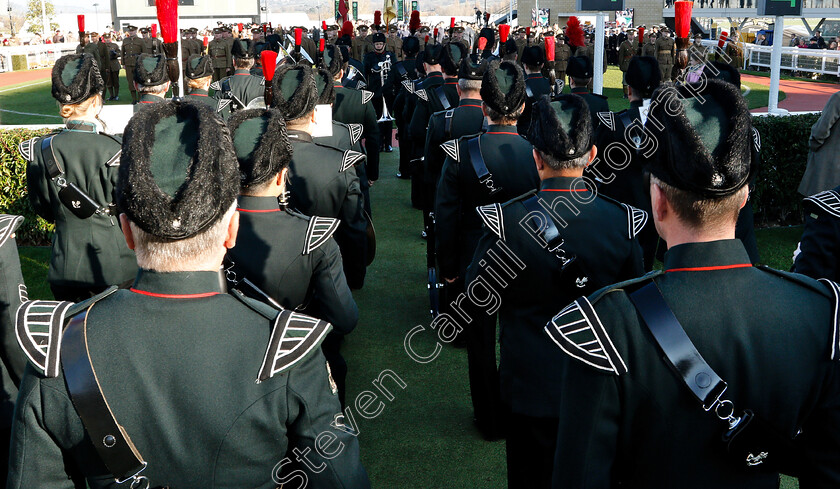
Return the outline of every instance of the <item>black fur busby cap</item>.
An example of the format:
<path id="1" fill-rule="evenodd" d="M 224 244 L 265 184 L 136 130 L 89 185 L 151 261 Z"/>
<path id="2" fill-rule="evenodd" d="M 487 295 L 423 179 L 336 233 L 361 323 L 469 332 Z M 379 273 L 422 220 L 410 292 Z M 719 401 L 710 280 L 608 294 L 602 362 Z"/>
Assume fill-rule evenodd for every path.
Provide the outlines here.
<path id="1" fill-rule="evenodd" d="M 509 38 L 503 45 L 502 52 L 501 51 L 502 56 L 507 55 L 518 53 L 518 46 L 513 38 Z"/>
<path id="2" fill-rule="evenodd" d="M 651 135 L 658 143 L 657 150 L 647 162 L 647 169 L 655 176 L 669 185 L 692 193 L 703 198 L 713 198 L 731 195 L 747 184 L 755 169 L 752 163 L 752 143 L 751 116 L 739 89 L 728 83 L 712 79 L 703 84 L 685 85 L 677 88 L 661 87 L 654 93 L 646 127 L 650 129 Z"/>
<path id="3" fill-rule="evenodd" d="M 291 161 L 293 150 L 288 138 L 283 114 L 275 109 L 248 109 L 235 112 L 228 121 L 234 148 L 239 166 L 240 181 L 242 187 L 251 187 L 263 184 L 282 171 Z"/>
<path id="4" fill-rule="evenodd" d="M 245 59 L 250 59 L 254 58 L 253 41 L 249 39 L 234 39 L 232 44 L 231 51 L 232 56 L 236 58 Z"/>
<path id="5" fill-rule="evenodd" d="M 402 45 L 402 49 L 405 55 L 410 57 L 412 56 L 416 56 L 420 49 L 419 39 L 414 36 L 410 36 L 405 38 Z"/>
<path id="6" fill-rule="evenodd" d="M 480 95 L 486 105 L 497 112 L 506 115 L 511 115 L 518 111 L 526 99 L 526 88 L 523 69 L 517 64 L 509 61 L 498 62 L 493 60 L 484 75 Z"/>
<path id="7" fill-rule="evenodd" d="M 737 68 L 734 67 L 727 63 L 711 61 L 711 67 L 705 67 L 704 72 L 708 78 L 715 78 L 732 84 L 740 90 L 741 82 L 741 75 Z"/>
<path id="8" fill-rule="evenodd" d="M 521 62 L 525 65 L 532 66 L 539 66 L 545 64 L 545 56 L 541 47 L 536 45 L 532 45 L 527 47 L 523 50 Z"/>
<path id="9" fill-rule="evenodd" d="M 316 71 L 306 64 L 298 64 L 296 65 L 283 65 L 276 70 L 272 83 L 273 95 L 272 107 L 281 111 L 287 121 L 296 120 L 312 112 L 317 102 Z"/>
<path id="10" fill-rule="evenodd" d="M 211 58 L 209 56 L 195 55 L 191 55 L 186 62 L 185 71 L 185 76 L 189 79 L 193 80 L 207 77 L 213 75 L 213 71 Z"/>
<path id="11" fill-rule="evenodd" d="M 475 80 L 482 80 L 489 64 L 487 60 L 483 58 L 479 58 L 479 54 L 474 54 L 462 59 L 459 69 L 458 76 L 459 79 Z"/>
<path id="12" fill-rule="evenodd" d="M 94 95 L 103 93 L 105 86 L 95 59 L 89 54 L 73 54 L 60 57 L 52 69 L 52 95 L 60 104 L 78 104 Z"/>
<path id="13" fill-rule="evenodd" d="M 574 56 L 569 59 L 566 72 L 568 76 L 581 79 L 590 78 L 593 76 L 593 67 L 591 62 L 588 57 L 582 56 Z"/>
<path id="14" fill-rule="evenodd" d="M 439 44 L 435 44 L 433 45 L 428 45 L 424 48 L 422 59 L 424 63 L 431 65 L 436 65 L 441 64 L 443 55 L 443 46 Z"/>
<path id="15" fill-rule="evenodd" d="M 328 71 L 334 78 L 341 70 L 344 64 L 344 59 L 339 46 L 329 44 L 325 46 L 321 60 L 322 67 Z"/>
<path id="16" fill-rule="evenodd" d="M 480 30 L 478 37 L 487 39 L 487 43 L 485 49 L 492 51 L 495 45 L 496 41 L 496 35 L 494 30 L 488 27 L 485 27 Z"/>
<path id="17" fill-rule="evenodd" d="M 319 105 L 331 105 L 334 103 L 336 94 L 334 82 L 332 74 L 328 71 L 320 68 L 316 73 L 317 103 Z"/>
<path id="18" fill-rule="evenodd" d="M 140 85 L 149 86 L 161 85 L 169 81 L 167 66 L 166 56 L 162 54 L 156 55 L 142 54 L 138 57 L 134 72 L 134 81 Z"/>
<path id="19" fill-rule="evenodd" d="M 634 94 L 637 90 L 644 94 L 652 94 L 655 89 L 661 84 L 661 74 L 658 62 L 656 58 L 649 56 L 634 56 L 630 62 L 626 72 L 626 81 L 628 85 L 634 89 Z"/>
<path id="20" fill-rule="evenodd" d="M 386 38 L 384 34 L 382 33 L 374 33 L 371 38 L 371 42 L 374 43 L 380 42 L 384 43 L 386 42 Z"/>
<path id="21" fill-rule="evenodd" d="M 465 47 L 460 43 L 455 42 L 444 45 L 443 50 L 443 55 L 441 61 L 441 66 L 444 73 L 450 76 L 457 76 L 460 63 L 463 58 L 465 58 L 467 53 Z"/>
<path id="22" fill-rule="evenodd" d="M 542 96 L 534 105 L 527 139 L 542 153 L 552 156 L 559 161 L 568 161 L 580 157 L 592 148 L 593 142 L 593 127 L 590 112 L 587 104 L 583 98 L 576 95 L 569 94 L 557 96 L 553 101 L 547 96 Z"/>
<path id="23" fill-rule="evenodd" d="M 131 118 L 125 129 L 118 180 L 118 206 L 142 230 L 156 237 L 172 240 L 189 238 L 211 227 L 227 212 L 239 193 L 239 173 L 230 133 L 222 120 L 207 105 L 178 101 L 150 105 Z"/>

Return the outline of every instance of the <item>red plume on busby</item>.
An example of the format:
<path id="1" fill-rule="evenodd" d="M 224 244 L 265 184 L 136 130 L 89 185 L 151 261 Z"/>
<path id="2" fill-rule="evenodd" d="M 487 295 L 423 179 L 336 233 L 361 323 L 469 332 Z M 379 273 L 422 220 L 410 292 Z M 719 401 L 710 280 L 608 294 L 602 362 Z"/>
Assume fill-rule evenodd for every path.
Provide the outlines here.
<path id="1" fill-rule="evenodd" d="M 178 0 L 156 0 L 157 17 L 161 27 L 161 32 L 164 44 L 173 43 L 177 43 L 178 25 Z M 157 24 L 152 24 L 152 36 L 155 37 Z"/>
<path id="2" fill-rule="evenodd" d="M 507 40 L 509 36 L 511 28 L 512 27 L 508 24 L 501 24 L 500 26 L 499 24 L 500 45 L 504 44 Z"/>
<path id="3" fill-rule="evenodd" d="M 555 36 L 545 36 L 544 38 L 545 46 L 546 60 L 550 62 L 555 60 Z"/>
<path id="4" fill-rule="evenodd" d="M 84 32 L 85 30 L 85 16 L 82 14 L 78 15 L 77 16 L 78 28 L 79 32 Z"/>
<path id="5" fill-rule="evenodd" d="M 643 43 L 644 36 L 645 30 L 645 26 L 640 26 L 638 29 L 638 37 L 639 45 L 641 46 Z"/>
<path id="6" fill-rule="evenodd" d="M 690 32 L 693 1 L 679 0 L 674 2 L 675 14 L 675 29 L 677 38 L 687 38 Z"/>
<path id="7" fill-rule="evenodd" d="M 325 33 L 326 32 L 328 27 L 326 21 L 324 21 L 326 20 L 322 21 L 322 29 Z"/>
<path id="8" fill-rule="evenodd" d="M 478 48 L 479 52 L 483 52 L 485 50 L 487 43 L 487 38 L 483 37 L 478 38 Z"/>
<path id="9" fill-rule="evenodd" d="M 302 28 L 295 28 L 294 30 L 295 47 L 299 52 L 299 49 L 302 43 Z"/>
<path id="10" fill-rule="evenodd" d="M 725 43 L 726 43 L 728 34 L 726 31 L 722 31 L 719 36 L 719 40 L 718 45 L 719 48 L 723 48 Z"/>
<path id="11" fill-rule="evenodd" d="M 437 39 L 439 31 L 440 30 L 436 27 L 433 32 L 435 39 Z"/>
<path id="12" fill-rule="evenodd" d="M 379 26 L 381 23 L 381 11 L 378 10 L 374 12 L 374 25 Z"/>
<path id="13" fill-rule="evenodd" d="M 420 12 L 415 10 L 410 13 L 409 29 L 412 35 L 416 33 L 421 27 Z"/>
<path id="14" fill-rule="evenodd" d="M 202 41 L 203 47 L 207 47 L 209 43 L 209 40 L 207 36 L 203 36 L 203 40 Z"/>
<path id="15" fill-rule="evenodd" d="M 351 21 L 344 21 L 342 28 L 340 32 L 340 37 L 347 36 L 353 37 L 354 33 L 354 29 L 353 25 Z"/>
<path id="16" fill-rule="evenodd" d="M 576 16 L 571 16 L 567 22 L 566 35 L 569 45 L 573 47 L 580 47 L 585 45 L 584 37 L 584 33 L 579 20 Z"/>
<path id="17" fill-rule="evenodd" d="M 455 26 L 455 22 L 456 18 L 455 17 L 451 17 L 450 24 L 450 29 L 453 29 Z"/>
<path id="18" fill-rule="evenodd" d="M 260 54 L 261 63 L 263 71 L 263 75 L 266 81 L 272 81 L 275 72 L 278 53 L 269 49 L 264 49 Z"/>
<path id="19" fill-rule="evenodd" d="M 237 28 L 239 33 L 242 33 L 244 29 L 244 24 L 242 23 L 238 23 Z"/>

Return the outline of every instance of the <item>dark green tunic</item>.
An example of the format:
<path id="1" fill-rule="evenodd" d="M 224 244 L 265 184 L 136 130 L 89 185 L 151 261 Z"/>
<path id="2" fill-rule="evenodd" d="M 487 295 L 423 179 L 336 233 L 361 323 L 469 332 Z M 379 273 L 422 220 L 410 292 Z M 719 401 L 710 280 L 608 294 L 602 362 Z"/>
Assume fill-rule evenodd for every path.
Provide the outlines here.
<path id="1" fill-rule="evenodd" d="M 134 253 L 128 248 L 118 223 L 118 213 L 114 204 L 121 146 L 120 139 L 99 133 L 93 123 L 68 121 L 67 126 L 52 139 L 52 149 L 59 164 L 63 166 L 66 180 L 79 186 L 102 207 L 110 207 L 110 214 L 96 214 L 86 219 L 80 219 L 68 210 L 58 197 L 59 185 L 48 178 L 41 146 L 42 137 L 32 141 L 24 155 L 29 161 L 27 168 L 27 187 L 32 208 L 47 221 L 55 223 L 56 229 L 52 243 L 48 281 L 52 285 L 72 287 L 103 287 L 122 283 L 131 279 L 137 269 Z"/>
<path id="2" fill-rule="evenodd" d="M 600 95 L 591 93 L 586 87 L 575 87 L 571 89 L 571 93 L 582 97 L 586 102 L 589 108 L 593 124 L 593 129 L 597 128 L 598 122 L 599 120 L 597 116 L 598 112 L 609 112 L 609 107 L 607 97 Z"/>
<path id="3" fill-rule="evenodd" d="M 721 435 L 727 426 L 703 408 L 669 366 L 627 295 L 647 283 L 647 279 L 610 286 L 565 308 L 545 329 L 567 355 L 560 390 L 559 429 L 554 471 L 554 487 L 629 488 L 778 488 L 778 473 L 750 474 L 725 459 Z M 731 399 L 737 410 L 751 409 L 779 433 L 791 437 L 801 428 L 800 449 L 814 464 L 800 478 L 800 487 L 837 487 L 840 482 L 840 366 L 837 348 L 838 328 L 835 313 L 836 298 L 830 288 L 804 276 L 763 270 L 751 266 L 749 256 L 738 239 L 676 245 L 665 254 L 664 271 L 653 278 L 683 329 L 710 366 L 729 384 L 724 398 Z"/>
<path id="4" fill-rule="evenodd" d="M 215 99 L 211 98 L 206 90 L 197 89 L 192 91 L 184 97 L 188 101 L 194 102 L 198 104 L 205 104 L 215 110 L 217 107 L 217 103 Z"/>
<path id="5" fill-rule="evenodd" d="M 379 179 L 379 145 L 380 135 L 375 108 L 372 103 L 373 92 L 362 90 L 356 90 L 344 87 L 336 82 L 334 86 L 336 94 L 333 106 L 333 120 L 346 124 L 358 124 L 362 126 L 365 143 L 365 150 L 367 157 L 365 168 L 368 179 L 375 181 Z M 362 183 L 367 186 L 367 181 Z"/>
<path id="6" fill-rule="evenodd" d="M 218 82 L 214 82 L 211 86 L 215 91 L 213 96 L 219 104 L 217 110 L 222 113 L 225 118 L 229 117 L 231 111 L 239 110 L 247 107 L 250 102 L 256 98 L 264 96 L 265 86 L 265 78 L 252 75 L 249 70 L 241 69 L 237 69 L 232 76 L 224 78 Z M 225 91 L 225 87 L 229 87 L 229 91 Z"/>
<path id="7" fill-rule="evenodd" d="M 94 304 L 87 317 L 87 337 L 91 359 L 111 409 L 149 465 L 144 472 L 153 486 L 165 485 L 182 488 L 277 488 L 277 474 L 285 457 L 295 458 L 291 448 L 308 452 L 307 458 L 316 466 L 325 465 L 323 472 L 306 471 L 311 487 L 370 487 L 360 462 L 357 438 L 331 425 L 341 408 L 330 386 L 326 365 L 317 343 L 295 364 L 261 382 L 256 382 L 268 347 L 273 325 L 271 312 L 255 310 L 233 296 L 223 293 L 219 272 L 159 273 L 141 270 L 131 290 L 120 290 Z M 121 488 L 99 462 L 67 392 L 63 372 L 50 379 L 30 365 L 25 373 L 16 411 L 8 487 L 32 489 L 72 486 L 68 478 L 77 472 L 77 487 L 84 487 L 83 476 L 91 488 Z M 336 437 L 328 448 L 315 441 L 324 432 Z M 338 450 L 339 441 L 343 448 L 331 459 L 321 456 Z"/>
<path id="8" fill-rule="evenodd" d="M 805 225 L 798 249 L 799 253 L 795 258 L 794 271 L 815 278 L 827 278 L 834 281 L 840 281 L 840 251 L 837 246 L 840 241 L 840 186 L 806 198 L 803 202 L 803 207 L 805 211 Z"/>

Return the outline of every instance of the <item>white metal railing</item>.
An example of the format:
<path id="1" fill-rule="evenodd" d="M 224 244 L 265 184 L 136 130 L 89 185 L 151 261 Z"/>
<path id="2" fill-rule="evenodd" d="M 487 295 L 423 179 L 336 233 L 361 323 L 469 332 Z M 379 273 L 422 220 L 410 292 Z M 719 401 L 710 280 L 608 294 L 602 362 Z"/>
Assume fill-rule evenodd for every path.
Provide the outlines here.
<path id="1" fill-rule="evenodd" d="M 840 75 L 840 51 L 830 50 L 819 50 L 784 46 L 782 50 L 781 66 L 782 70 L 834 75 Z M 771 60 L 772 46 L 765 46 L 748 43 L 738 43 L 739 47 L 743 50 L 744 60 L 742 68 L 756 67 L 771 68 Z M 711 49 L 717 50 L 717 40 L 703 40 L 703 44 Z"/>
<path id="2" fill-rule="evenodd" d="M 58 44 L 44 44 L 20 46 L 8 46 L 0 47 L 0 72 L 12 71 L 12 56 L 19 55 L 24 55 L 26 60 L 26 69 L 33 69 L 51 67 L 57 59 L 66 54 L 74 53 L 79 43 L 62 43 Z"/>

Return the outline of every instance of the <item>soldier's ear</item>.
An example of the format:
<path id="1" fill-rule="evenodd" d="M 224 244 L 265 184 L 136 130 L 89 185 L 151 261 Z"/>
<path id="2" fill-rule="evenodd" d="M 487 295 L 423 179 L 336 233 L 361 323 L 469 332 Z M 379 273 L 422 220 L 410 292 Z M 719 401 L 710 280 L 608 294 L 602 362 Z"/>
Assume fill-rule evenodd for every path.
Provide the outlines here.
<path id="1" fill-rule="evenodd" d="M 134 250 L 135 248 L 133 233 L 130 226 L 130 221 L 125 213 L 120 213 L 119 217 L 120 225 L 122 229 L 127 246 L 129 249 Z"/>
<path id="2" fill-rule="evenodd" d="M 237 211 L 232 214 L 230 222 L 229 221 L 227 232 L 224 243 L 225 248 L 230 249 L 235 247 L 237 234 L 238 234 L 239 222 L 239 212 Z"/>

